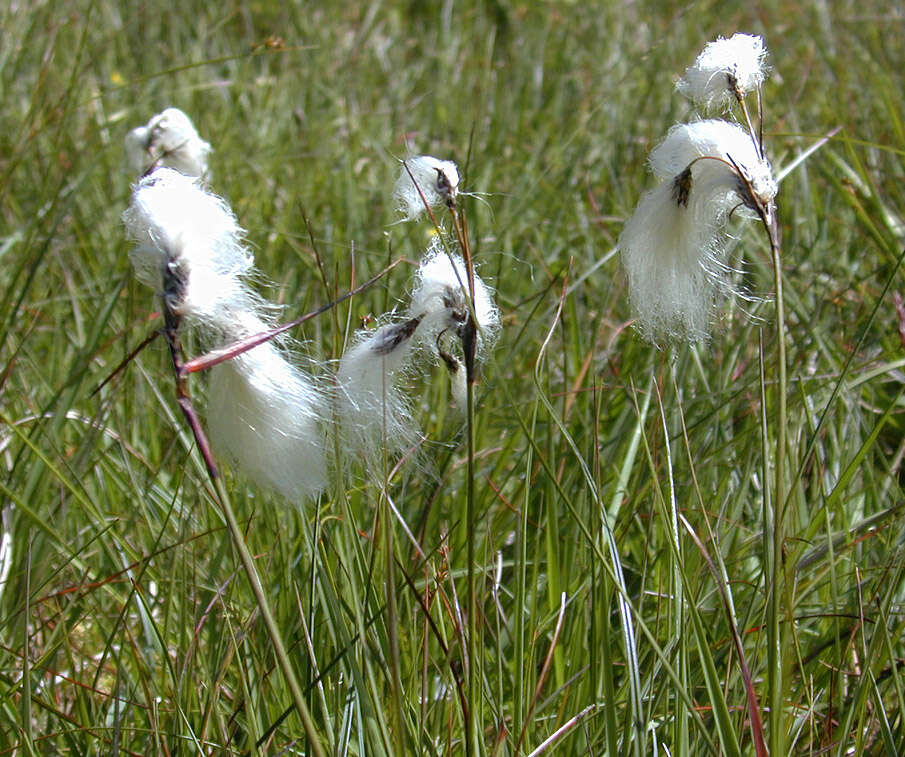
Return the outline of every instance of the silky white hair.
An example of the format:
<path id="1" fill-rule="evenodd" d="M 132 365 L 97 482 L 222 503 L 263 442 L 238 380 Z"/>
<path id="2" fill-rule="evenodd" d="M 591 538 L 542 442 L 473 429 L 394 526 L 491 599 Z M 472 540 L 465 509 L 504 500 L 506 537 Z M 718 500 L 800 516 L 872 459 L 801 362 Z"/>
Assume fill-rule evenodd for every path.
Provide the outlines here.
<path id="1" fill-rule="evenodd" d="M 467 273 L 463 259 L 458 255 L 446 251 L 440 239 L 435 237 L 422 259 L 417 272 L 408 310 L 410 317 L 420 316 L 424 320 L 418 336 L 421 342 L 431 344 L 445 331 L 454 331 L 463 324 L 468 311 L 467 299 L 469 295 Z M 492 345 L 498 334 L 500 326 L 499 312 L 494 303 L 491 291 L 475 272 L 474 277 L 474 312 L 477 329 L 479 355 L 485 345 Z"/>
<path id="2" fill-rule="evenodd" d="M 765 78 L 765 62 L 766 50 L 761 36 L 736 33 L 729 40 L 721 37 L 706 46 L 676 85 L 678 91 L 696 103 L 706 108 L 726 108 L 736 100 L 736 92 L 743 97 L 760 86 Z"/>
<path id="3" fill-rule="evenodd" d="M 778 188 L 771 165 L 747 131 L 735 123 L 720 119 L 710 119 L 675 125 L 671 128 L 666 137 L 650 154 L 649 164 L 654 175 L 661 179 L 672 179 L 694 163 L 693 170 L 698 187 L 706 182 L 709 186 L 708 191 L 719 195 L 732 205 L 737 204 L 740 191 L 739 179 L 743 179 L 757 200 L 766 205 L 776 196 Z M 743 201 L 755 198 L 742 197 Z"/>
<path id="4" fill-rule="evenodd" d="M 170 107 L 152 117 L 147 124 L 131 130 L 125 138 L 126 151 L 129 162 L 136 174 L 142 175 L 154 167 L 169 167 L 189 176 L 209 179 L 208 170 L 208 157 L 211 151 L 211 145 L 201 138 L 190 118 L 178 108 Z"/>
<path id="5" fill-rule="evenodd" d="M 628 279 L 630 301 L 637 327 L 643 336 L 652 341 L 672 337 L 694 341 L 708 337 L 710 314 L 715 292 L 707 262 L 718 253 L 717 225 L 711 215 L 700 216 L 694 211 L 700 205 L 684 206 L 676 201 L 672 182 L 664 182 L 643 194 L 620 236 L 619 245 Z"/>
<path id="6" fill-rule="evenodd" d="M 289 361 L 283 351 L 271 342 L 266 342 L 212 368 L 208 394 L 207 427 L 214 451 L 231 461 L 251 479 L 276 490 L 288 499 L 294 501 L 319 494 L 327 484 L 324 421 L 325 407 L 323 390 L 311 377 Z"/>
<path id="7" fill-rule="evenodd" d="M 383 449 L 395 455 L 403 454 L 417 443 L 419 430 L 412 414 L 410 401 L 398 384 L 402 376 L 409 370 L 417 322 L 407 321 L 386 323 L 375 330 L 359 330 L 352 345 L 341 358 L 337 375 L 337 404 L 343 447 L 353 455 L 361 455 L 371 466 L 377 462 Z"/>
<path id="8" fill-rule="evenodd" d="M 460 178 L 456 164 L 451 161 L 443 160 L 431 156 L 421 155 L 404 160 L 394 188 L 393 196 L 397 211 L 403 215 L 405 220 L 414 220 L 426 211 L 425 203 L 432 208 L 440 207 L 456 200 Z"/>
<path id="9" fill-rule="evenodd" d="M 416 355 L 426 352 L 436 360 L 441 359 L 450 373 L 451 389 L 456 406 L 464 407 L 466 388 L 465 369 L 459 356 L 448 352 L 450 343 L 461 345 L 461 331 L 468 319 L 468 289 L 466 269 L 461 256 L 448 254 L 439 240 L 434 240 L 420 262 L 409 304 L 403 316 L 389 315 L 390 321 L 377 329 L 360 331 L 353 344 L 341 359 L 337 375 L 338 409 L 344 446 L 354 455 L 362 456 L 371 466 L 384 449 L 400 455 L 415 446 L 422 434 L 413 416 L 411 403 L 400 383 L 404 377 L 414 371 Z M 475 301 L 474 306 L 477 330 L 477 359 L 485 358 L 499 332 L 500 318 L 489 289 L 476 274 L 474 280 Z"/>
<path id="10" fill-rule="evenodd" d="M 163 296 L 166 306 L 198 331 L 204 344 L 218 348 L 269 329 L 273 325 L 260 298 L 250 288 L 247 281 L 254 274 L 253 255 L 243 243 L 244 233 L 226 202 L 204 189 L 199 180 L 169 168 L 157 168 L 135 185 L 132 200 L 123 217 L 128 233 L 138 244 L 129 254 L 138 278 Z M 291 500 L 318 494 L 327 483 L 323 424 L 329 405 L 325 392 L 310 375 L 293 362 L 285 348 L 270 340 L 212 368 L 206 419 L 213 450 L 229 459 L 256 482 L 273 488 Z"/>
<path id="11" fill-rule="evenodd" d="M 253 255 L 243 243 L 244 232 L 226 202 L 206 190 L 198 180 L 168 168 L 160 168 L 141 179 L 133 190 L 131 202 L 123 217 L 128 234 L 138 245 L 129 252 L 138 279 L 168 298 L 167 305 L 194 325 L 229 333 L 236 312 L 253 311 L 259 307 L 259 300 L 245 283 L 254 270 Z M 177 297 L 164 293 L 164 274 L 168 271 L 183 283 Z"/>
<path id="12" fill-rule="evenodd" d="M 719 294 L 736 294 L 728 278 L 731 269 L 726 262 L 727 221 L 736 208 L 741 216 L 752 217 L 754 207 L 770 208 L 778 188 L 768 161 L 762 156 L 751 135 L 732 122 L 712 120 L 674 126 L 648 159 L 653 173 L 663 182 L 643 195 L 620 235 L 619 246 L 628 278 L 630 300 L 637 327 L 644 337 L 652 341 L 673 338 L 695 341 L 707 339 L 712 308 Z"/>

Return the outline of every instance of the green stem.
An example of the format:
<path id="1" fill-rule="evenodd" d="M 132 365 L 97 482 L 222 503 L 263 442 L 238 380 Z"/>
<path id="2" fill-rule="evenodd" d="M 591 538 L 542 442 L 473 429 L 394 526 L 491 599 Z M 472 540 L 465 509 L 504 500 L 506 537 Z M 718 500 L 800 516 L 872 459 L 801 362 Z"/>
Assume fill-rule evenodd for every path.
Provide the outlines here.
<path id="1" fill-rule="evenodd" d="M 398 747 L 404 751 L 406 739 L 404 738 L 403 721 L 401 666 L 398 631 L 398 615 L 395 584 L 394 541 L 388 491 L 382 491 L 380 508 L 385 556 L 385 575 L 387 619 L 387 632 L 390 649 L 390 659 L 393 701 L 393 724 Z"/>
<path id="2" fill-rule="evenodd" d="M 181 316 L 168 307 L 165 300 L 165 336 L 169 346 L 175 377 L 177 403 L 180 407 L 205 462 L 206 469 L 217 499 L 225 518 L 263 619 L 280 667 L 288 685 L 296 708 L 302 721 L 314 757 L 325 757 L 319 738 L 272 613 L 251 555 L 246 544 L 209 445 L 207 438 L 193 405 L 189 392 L 187 375 L 181 356 L 180 334 Z M 186 284 L 170 272 L 164 276 L 164 291 L 178 291 Z"/>
<path id="3" fill-rule="evenodd" d="M 309 711 L 278 628 L 271 611 L 253 560 L 229 500 L 221 476 L 211 476 L 217 497 L 250 585 L 253 592 L 276 656 L 278 664 L 290 689 L 292 698 L 303 725 L 313 755 L 317 757 L 326 757 Z"/>
<path id="4" fill-rule="evenodd" d="M 767 223 L 774 271 L 777 360 L 776 409 L 776 449 L 774 469 L 773 538 L 772 546 L 769 621 L 770 625 L 768 636 L 770 646 L 768 656 L 769 670 L 771 755 L 785 754 L 785 734 L 783 728 L 784 664 L 780 617 L 784 583 L 784 565 L 783 552 L 784 538 L 786 441 L 787 427 L 787 386 L 784 304 L 783 298 L 780 237 L 775 205 Z"/>
<path id="5" fill-rule="evenodd" d="M 467 555 L 467 618 L 466 622 L 467 694 L 470 720 L 466 737 L 466 754 L 475 757 L 480 754 L 479 745 L 477 674 L 476 645 L 477 625 L 477 602 L 475 590 L 475 532 L 476 522 L 474 496 L 474 383 L 470 376 L 466 386 L 466 425 L 467 447 L 466 490 L 466 533 Z"/>

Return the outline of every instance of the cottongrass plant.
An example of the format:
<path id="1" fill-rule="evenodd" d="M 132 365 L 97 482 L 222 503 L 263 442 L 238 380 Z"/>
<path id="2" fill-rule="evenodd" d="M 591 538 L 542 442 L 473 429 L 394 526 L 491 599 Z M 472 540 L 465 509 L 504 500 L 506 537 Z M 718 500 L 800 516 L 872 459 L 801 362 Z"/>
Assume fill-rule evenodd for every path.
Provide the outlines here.
<path id="1" fill-rule="evenodd" d="M 728 221 L 734 216 L 758 220 L 765 230 L 770 246 L 775 288 L 776 366 L 773 396 L 775 451 L 771 456 L 766 416 L 763 424 L 764 460 L 762 477 L 773 485 L 763 487 L 764 585 L 769 598 L 766 615 L 768 728 L 770 753 L 786 754 L 784 725 L 785 632 L 781 623 L 783 598 L 790 589 L 789 566 L 784 565 L 784 522 L 787 486 L 785 475 L 786 458 L 787 396 L 784 307 L 779 224 L 775 200 L 779 188 L 764 149 L 760 87 L 764 79 L 766 50 L 760 37 L 738 34 L 710 43 L 686 71 L 676 88 L 703 109 L 729 109 L 734 102 L 745 126 L 729 120 L 701 120 L 675 126 L 649 157 L 650 169 L 663 183 L 646 193 L 622 233 L 619 243 L 629 282 L 630 297 L 640 332 L 651 341 L 675 339 L 700 340 L 708 338 L 713 306 L 719 293 L 736 294 L 730 282 L 726 251 Z M 759 754 L 766 754 L 766 741 L 762 732 L 754 688 L 749 682 L 747 689 L 752 738 Z M 745 100 L 752 91 L 757 94 L 757 129 Z M 761 346 L 762 405 L 766 414 L 767 398 L 763 351 Z"/>
<path id="2" fill-rule="evenodd" d="M 439 159 L 431 156 L 423 155 L 404 160 L 394 188 L 393 196 L 397 211 L 403 215 L 403 220 L 415 220 L 427 211 L 444 206 L 453 206 L 456 201 L 460 179 L 455 162 Z"/>
<path id="3" fill-rule="evenodd" d="M 354 344 L 341 359 L 337 377 L 339 413 L 343 431 L 344 447 L 356 455 L 361 455 L 373 466 L 384 449 L 399 455 L 417 445 L 420 431 L 412 415 L 411 402 L 400 384 L 406 376 L 414 372 L 419 357 L 426 354 L 441 361 L 449 372 L 453 397 L 458 407 L 465 410 L 465 371 L 462 357 L 464 328 L 469 319 L 467 275 L 462 257 L 447 252 L 436 236 L 420 262 L 409 304 L 403 316 L 372 330 L 363 330 L 356 335 Z M 475 275 L 475 315 L 478 327 L 478 359 L 482 360 L 499 331 L 499 317 L 490 289 Z"/>
<path id="4" fill-rule="evenodd" d="M 500 318 L 489 289 L 475 272 L 464 210 L 458 207 L 460 177 L 456 164 L 423 154 L 403 161 L 393 192 L 396 208 L 405 221 L 413 221 L 426 214 L 434 228 L 434 239 L 420 261 L 408 307 L 402 316 L 360 336 L 343 358 L 338 371 L 339 413 L 346 440 L 352 430 L 352 450 L 359 449 L 375 463 L 374 451 L 414 446 L 419 433 L 411 417 L 409 402 L 395 381 L 415 365 L 414 358 L 425 353 L 449 371 L 453 399 L 465 416 L 466 465 L 465 512 L 459 542 L 467 546 L 467 587 L 462 630 L 466 681 L 463 709 L 466 754 L 479 754 L 480 680 L 477 640 L 480 623 L 476 601 L 475 415 L 474 386 L 500 327 Z M 391 629 L 395 615 L 391 529 L 384 530 L 387 565 L 387 616 Z M 385 491 L 380 498 L 380 519 L 386 523 L 390 517 Z M 392 674 L 399 704 L 400 674 L 396 666 Z M 442 223 L 449 217 L 453 224 L 449 234 Z M 396 719 L 401 721 L 401 707 L 397 707 Z"/>
<path id="5" fill-rule="evenodd" d="M 730 164 L 737 179 L 737 192 L 743 207 L 761 222 L 769 240 L 774 276 L 776 343 L 777 350 L 774 401 L 775 453 L 773 457 L 772 490 L 765 489 L 763 530 L 767 559 L 764 575 L 769 597 L 766 634 L 768 644 L 767 685 L 769 708 L 769 743 L 771 754 L 782 754 L 786 751 L 785 732 L 783 727 L 785 662 L 782 598 L 789 589 L 788 566 L 784 564 L 784 527 L 787 490 L 786 476 L 787 378 L 781 240 L 775 200 L 777 189 L 764 151 L 760 86 L 764 77 L 765 46 L 760 38 L 747 35 L 735 35 L 729 40 L 718 40 L 708 45 L 678 84 L 678 89 L 703 108 L 714 108 L 735 101 L 742 115 L 753 150 L 724 142 L 726 150 L 721 160 Z M 757 91 L 758 127 L 754 127 L 745 98 L 753 90 Z M 764 480 L 770 480 L 770 459 L 764 459 Z M 765 449 L 768 444 L 765 421 Z"/>
<path id="6" fill-rule="evenodd" d="M 131 256 L 138 277 L 161 294 L 165 321 L 164 334 L 170 348 L 176 380 L 177 400 L 202 455 L 218 502 L 253 592 L 276 657 L 305 730 L 313 755 L 323 756 L 323 749 L 258 573 L 226 491 L 205 432 L 189 394 L 181 341 L 183 326 L 194 327 L 202 340 L 216 344 L 240 339 L 266 325 L 259 300 L 246 283 L 254 265 L 251 253 L 242 243 L 242 231 L 227 204 L 204 189 L 199 180 L 169 168 L 155 168 L 137 183 L 123 219 L 129 234 L 138 243 Z M 318 394 L 304 375 L 287 362 L 269 341 L 217 365 L 210 404 L 219 416 L 232 414 L 232 418 L 214 418 L 215 447 L 220 445 L 245 468 L 248 474 L 292 497 L 318 492 L 323 486 L 326 475 L 320 431 L 316 428 Z"/>
<path id="7" fill-rule="evenodd" d="M 757 91 L 764 82 L 766 50 L 761 36 L 737 33 L 728 39 L 721 37 L 707 45 L 677 84 L 678 91 L 706 109 L 729 108 L 749 93 Z"/>
<path id="8" fill-rule="evenodd" d="M 126 155 L 135 174 L 142 175 L 157 167 L 169 167 L 189 176 L 209 179 L 208 158 L 211 151 L 211 145 L 201 138 L 190 118 L 178 108 L 170 107 L 151 118 L 146 125 L 134 128 L 126 136 Z"/>
<path id="9" fill-rule="evenodd" d="M 417 446 L 420 432 L 412 414 L 410 401 L 400 385 L 406 374 L 413 372 L 416 357 L 426 351 L 443 362 L 449 372 L 455 404 L 465 411 L 468 365 L 474 362 L 478 346 L 493 343 L 500 321 L 489 290 L 474 274 L 468 253 L 467 239 L 457 207 L 460 179 L 456 163 L 423 154 L 403 161 L 393 191 L 394 203 L 404 220 L 415 220 L 426 213 L 434 225 L 436 236 L 420 262 L 409 306 L 401 319 L 389 313 L 376 330 L 363 330 L 356 335 L 352 345 L 342 357 L 337 374 L 337 406 L 345 448 L 374 467 L 384 450 L 399 455 Z M 441 228 L 434 211 L 446 208 L 452 213 L 458 243 L 465 257 L 455 253 Z"/>
<path id="10" fill-rule="evenodd" d="M 383 450 L 400 455 L 417 444 L 418 430 L 412 414 L 410 401 L 399 384 L 410 367 L 414 334 L 419 324 L 418 319 L 408 319 L 401 322 L 386 323 L 375 330 L 361 330 L 354 336 L 353 343 L 341 358 L 337 375 L 337 405 L 344 450 L 352 457 L 361 456 L 371 468 L 377 463 Z"/>
<path id="11" fill-rule="evenodd" d="M 661 183 L 644 194 L 620 236 L 619 245 L 628 278 L 630 299 L 637 327 L 644 337 L 655 342 L 674 339 L 698 341 L 708 338 L 714 307 L 719 295 L 738 295 L 731 281 L 732 269 L 727 260 L 728 224 L 732 217 L 757 218 L 772 226 L 774 200 L 778 187 L 758 134 L 752 128 L 745 109 L 747 129 L 732 121 L 713 119 L 675 125 L 649 156 L 649 167 Z M 744 104 L 744 94 L 762 81 L 764 51 L 761 43 L 718 41 L 705 50 L 677 87 L 705 107 L 722 105 L 724 95 Z"/>
<path id="12" fill-rule="evenodd" d="M 254 275 L 253 257 L 242 241 L 244 232 L 226 203 L 203 188 L 197 180 L 169 168 L 160 168 L 143 178 L 135 188 L 129 209 L 123 214 L 127 230 L 137 245 L 130 255 L 138 278 L 162 294 L 168 311 L 185 319 L 186 325 L 195 328 L 203 344 L 217 348 L 271 328 L 263 302 L 250 288 L 247 281 Z M 315 381 L 291 362 L 279 347 L 270 340 L 213 367 L 209 391 L 208 428 L 214 452 L 225 455 L 252 479 L 278 491 L 291 500 L 318 494 L 327 482 L 323 432 L 320 427 L 327 406 Z"/>
<path id="13" fill-rule="evenodd" d="M 473 272 L 473 300 L 469 303 L 468 272 L 463 257 L 447 252 L 439 238 L 435 238 L 420 263 L 409 309 L 410 316 L 415 317 L 420 314 L 423 319 L 421 338 L 434 355 L 442 360 L 450 375 L 453 397 L 460 410 L 466 411 L 466 372 L 464 358 L 450 352 L 443 346 L 451 340 L 464 351 L 468 339 L 469 305 L 473 307 L 475 328 L 474 350 L 478 368 L 482 366 L 499 333 L 500 317 L 491 291 L 477 274 Z"/>

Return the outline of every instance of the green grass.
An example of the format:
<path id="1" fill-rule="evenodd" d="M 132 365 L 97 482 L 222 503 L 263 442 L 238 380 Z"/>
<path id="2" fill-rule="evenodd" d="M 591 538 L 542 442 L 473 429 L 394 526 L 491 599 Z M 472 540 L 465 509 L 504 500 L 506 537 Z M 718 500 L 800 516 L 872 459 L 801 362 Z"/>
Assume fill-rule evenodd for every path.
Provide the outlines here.
<path id="1" fill-rule="evenodd" d="M 302 314 L 402 258 L 384 281 L 294 333 L 317 359 L 337 359 L 352 329 L 403 299 L 430 225 L 395 225 L 390 190 L 408 139 L 419 151 L 458 161 L 466 189 L 488 194 L 465 203 L 478 270 L 496 289 L 505 329 L 475 395 L 473 530 L 466 532 L 466 436 L 441 369 L 411 389 L 426 438 L 420 461 L 378 481 L 360 474 L 336 480 L 318 503 L 287 503 L 227 471 L 225 485 L 325 754 L 465 754 L 467 711 L 475 727 L 476 755 L 755 754 L 751 707 L 756 707 L 771 754 L 891 754 L 905 751 L 905 528 L 901 465 L 905 454 L 905 316 L 896 314 L 905 232 L 905 19 L 885 3 L 637 4 L 461 2 L 294 4 L 145 3 L 142 8 L 99 2 L 8 3 L 0 13 L 0 497 L 12 562 L 0 599 L 0 754 L 313 753 L 226 521 L 177 406 L 166 346 L 158 340 L 100 393 L 91 392 L 158 322 L 153 295 L 132 278 L 120 216 L 131 191 L 122 148 L 124 133 L 170 104 L 186 110 L 213 147 L 213 188 L 231 202 L 287 319 Z M 772 570 L 777 368 L 774 302 L 724 306 L 711 344 L 658 351 L 632 332 L 619 255 L 608 256 L 641 191 L 650 185 L 645 156 L 670 125 L 691 112 L 672 85 L 707 40 L 741 30 L 765 35 L 773 72 L 764 89 L 768 151 L 780 171 L 837 126 L 838 133 L 785 176 L 780 193 L 788 375 L 781 562 Z M 752 223 L 737 243 L 750 290 L 774 292 L 770 246 Z M 477 617 L 466 618 L 470 540 Z M 468 687 L 466 630 L 474 630 L 475 683 Z M 204 378 L 191 380 L 203 414 Z"/>

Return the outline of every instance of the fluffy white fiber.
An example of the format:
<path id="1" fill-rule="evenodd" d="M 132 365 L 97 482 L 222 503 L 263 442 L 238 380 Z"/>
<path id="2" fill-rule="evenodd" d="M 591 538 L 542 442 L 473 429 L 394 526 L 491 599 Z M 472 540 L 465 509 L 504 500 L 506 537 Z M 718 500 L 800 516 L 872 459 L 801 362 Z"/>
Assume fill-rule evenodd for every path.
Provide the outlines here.
<path id="1" fill-rule="evenodd" d="M 709 119 L 674 126 L 663 141 L 653 150 L 649 158 L 649 164 L 656 177 L 663 179 L 675 178 L 694 161 L 695 187 L 700 188 L 707 184 L 707 192 L 698 194 L 722 193 L 734 206 L 738 201 L 738 172 L 734 170 L 733 163 L 745 178 L 759 201 L 766 205 L 776 196 L 778 189 L 769 161 L 761 156 L 750 134 L 737 124 L 719 119 Z"/>
<path id="2" fill-rule="evenodd" d="M 272 342 L 267 342 L 213 368 L 211 377 L 207 410 L 207 427 L 214 452 L 230 460 L 252 480 L 275 489 L 290 500 L 316 496 L 326 485 L 326 464 L 322 423 L 324 410 L 321 390 L 308 375 L 292 364 Z"/>
<path id="3" fill-rule="evenodd" d="M 443 330 L 453 332 L 464 323 L 467 313 L 468 280 L 464 262 L 460 256 L 448 254 L 439 239 L 435 239 L 420 262 L 408 311 L 411 317 L 421 317 L 424 321 L 418 337 L 425 343 L 433 343 Z M 476 273 L 474 279 L 474 309 L 480 347 L 491 344 L 498 334 L 500 325 L 499 314 L 489 289 Z"/>
<path id="4" fill-rule="evenodd" d="M 412 416 L 409 400 L 397 383 L 409 364 L 414 343 L 413 338 L 420 322 L 407 320 L 382 326 L 375 330 L 358 332 L 354 343 L 341 358 L 337 378 L 337 402 L 343 445 L 353 456 L 362 455 L 368 462 L 375 463 L 382 448 L 394 454 L 402 454 L 417 442 L 418 428 Z"/>
<path id="5" fill-rule="evenodd" d="M 716 226 L 709 218 L 698 219 L 693 209 L 676 203 L 672 182 L 664 182 L 642 196 L 634 213 L 624 227 L 619 240 L 623 263 L 628 277 L 630 299 L 637 327 L 644 337 L 653 341 L 671 337 L 696 341 L 707 337 L 709 330 L 709 318 L 716 288 L 706 265 L 717 249 Z"/>
<path id="6" fill-rule="evenodd" d="M 236 312 L 257 308 L 257 299 L 243 282 L 253 268 L 253 256 L 242 243 L 243 232 L 231 210 L 223 200 L 206 191 L 197 180 L 172 169 L 161 168 L 144 177 L 134 188 L 130 205 L 122 217 L 129 235 L 138 244 L 129 254 L 137 275 L 142 282 L 163 294 L 164 272 L 169 270 L 184 283 L 178 295 L 167 293 L 169 306 L 177 313 L 208 328 L 228 331 Z"/>
<path id="7" fill-rule="evenodd" d="M 425 212 L 425 202 L 432 208 L 454 202 L 458 192 L 459 174 L 455 163 L 430 156 L 417 156 L 404 161 L 394 188 L 393 195 L 397 210 L 404 215 L 405 220 L 414 220 Z"/>
<path id="8" fill-rule="evenodd" d="M 677 90 L 695 102 L 707 108 L 728 107 L 736 98 L 736 90 L 741 97 L 760 86 L 765 77 L 764 60 L 767 54 L 761 36 L 736 33 L 729 39 L 719 38 L 707 45 L 677 84 Z"/>
<path id="9" fill-rule="evenodd" d="M 138 175 L 142 175 L 150 169 L 162 166 L 171 168 L 189 176 L 198 177 L 207 177 L 208 169 L 208 158 L 212 147 L 200 137 L 191 120 L 183 111 L 171 107 L 152 117 L 146 125 L 135 128 L 128 133 L 125 140 L 126 150 L 130 165 Z"/>
<path id="10" fill-rule="evenodd" d="M 725 257 L 726 225 L 731 211 L 758 204 L 769 207 L 778 189 L 768 161 L 760 156 L 749 134 L 736 125 L 725 121 L 703 121 L 675 126 L 650 156 L 651 169 L 663 182 L 643 196 L 620 236 L 619 245 L 628 278 L 630 299 L 638 330 L 649 340 L 676 338 L 694 341 L 707 338 L 712 306 L 719 292 L 732 292 Z"/>
<path id="11" fill-rule="evenodd" d="M 337 375 L 338 407 L 345 446 L 354 454 L 359 454 L 369 461 L 383 448 L 401 455 L 416 444 L 420 433 L 412 415 L 410 403 L 399 383 L 401 377 L 410 371 L 415 354 L 422 349 L 442 359 L 450 373 L 452 395 L 457 405 L 464 406 L 465 388 L 465 370 L 460 357 L 445 350 L 461 349 L 461 329 L 468 317 L 466 269 L 462 260 L 458 255 L 450 257 L 436 240 L 425 254 L 419 266 L 405 318 L 382 326 L 376 330 L 360 332 L 355 342 L 342 358 Z M 475 313 L 478 329 L 478 358 L 484 355 L 497 336 L 500 326 L 499 314 L 488 287 L 475 275 Z"/>
<path id="12" fill-rule="evenodd" d="M 254 270 L 252 255 L 242 242 L 243 232 L 227 204 L 204 189 L 198 180 L 168 168 L 158 168 L 138 182 L 123 220 L 130 236 L 138 243 L 130 254 L 138 278 L 162 294 L 169 310 L 184 317 L 188 326 L 197 328 L 204 344 L 218 348 L 271 327 L 260 299 L 245 283 Z M 308 375 L 288 360 L 282 348 L 268 341 L 212 369 L 207 416 L 208 431 L 214 452 L 230 459 L 254 481 L 273 488 L 292 500 L 322 491 L 326 481 L 326 466 L 321 421 L 325 415 L 324 393 Z"/>

